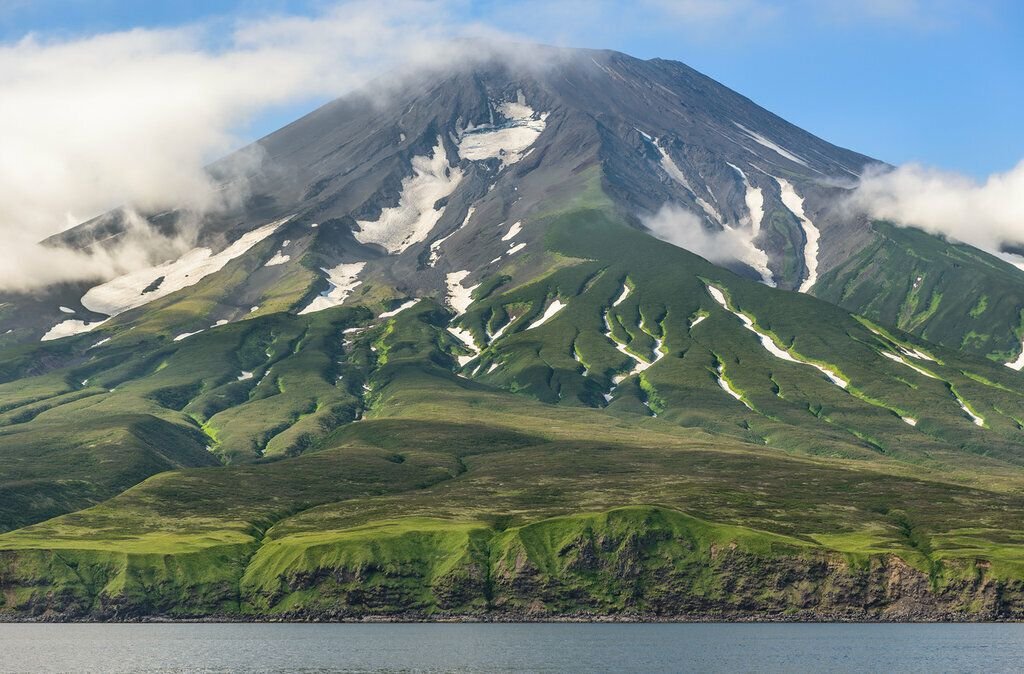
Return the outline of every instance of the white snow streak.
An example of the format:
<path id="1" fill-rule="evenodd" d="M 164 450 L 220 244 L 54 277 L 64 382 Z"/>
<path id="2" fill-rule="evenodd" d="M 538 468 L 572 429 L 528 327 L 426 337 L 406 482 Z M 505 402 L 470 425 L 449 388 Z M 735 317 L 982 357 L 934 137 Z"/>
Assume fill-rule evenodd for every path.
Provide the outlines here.
<path id="1" fill-rule="evenodd" d="M 984 419 L 973 412 L 966 403 L 955 390 L 950 389 L 954 397 L 961 408 L 977 427 L 984 427 L 985 423 Z"/>
<path id="2" fill-rule="evenodd" d="M 940 379 L 937 376 L 911 363 L 900 356 L 886 351 L 882 351 L 881 354 L 885 357 L 895 362 L 897 362 L 908 367 L 925 376 L 934 379 Z"/>
<path id="3" fill-rule="evenodd" d="M 183 333 L 175 337 L 174 337 L 173 341 L 177 342 L 182 341 L 192 336 L 200 333 L 205 330 L 199 330 L 194 332 L 189 332 Z"/>
<path id="4" fill-rule="evenodd" d="M 393 317 L 405 310 L 412 307 L 419 302 L 419 299 L 414 298 L 407 301 L 394 309 L 380 314 L 378 318 L 388 318 Z"/>
<path id="5" fill-rule="evenodd" d="M 654 138 L 642 132 L 640 133 L 651 141 L 660 154 L 660 165 L 667 175 L 690 193 L 698 204 L 713 221 L 719 224 L 723 224 L 724 220 L 720 213 L 710 204 L 696 193 L 688 181 L 685 175 L 660 142 L 659 138 Z"/>
<path id="6" fill-rule="evenodd" d="M 749 137 L 756 142 L 765 147 L 774 151 L 781 156 L 809 168 L 809 164 L 803 159 L 761 135 L 736 122 L 733 123 L 738 127 Z"/>
<path id="7" fill-rule="evenodd" d="M 631 289 L 625 281 L 623 284 L 621 293 L 618 297 L 613 303 L 612 306 L 615 307 L 619 306 L 621 303 L 627 299 L 631 292 Z"/>
<path id="8" fill-rule="evenodd" d="M 360 230 L 353 233 L 355 238 L 363 243 L 380 245 L 391 254 L 401 253 L 413 244 L 423 241 L 430 233 L 445 211 L 444 207 L 434 210 L 435 203 L 453 192 L 464 176 L 461 169 L 450 167 L 442 139 L 439 135 L 431 156 L 413 157 L 412 162 L 413 175 L 403 179 L 399 205 L 382 209 L 380 217 L 374 221 L 357 221 Z"/>
<path id="9" fill-rule="evenodd" d="M 818 256 L 819 251 L 820 231 L 805 214 L 803 208 L 804 200 L 796 192 L 792 185 L 786 180 L 779 178 L 775 178 L 780 187 L 782 202 L 801 222 L 806 241 L 803 251 L 804 260 L 807 271 L 807 276 L 799 286 L 799 292 L 807 293 L 817 280 Z"/>
<path id="10" fill-rule="evenodd" d="M 475 210 L 475 206 L 470 206 L 467 211 L 467 215 L 459 227 L 446 236 L 439 239 L 430 244 L 430 250 L 428 266 L 435 267 L 440 257 L 440 246 L 444 243 L 456 233 L 467 226 Z"/>
<path id="11" fill-rule="evenodd" d="M 780 359 L 813 367 L 821 372 L 834 384 L 845 390 L 849 385 L 847 381 L 831 370 L 818 364 L 795 357 L 789 352 L 779 347 L 769 335 L 760 331 L 749 317 L 742 313 L 731 309 L 722 291 L 716 287 L 708 285 L 707 288 L 709 293 L 720 305 L 739 319 L 747 329 L 755 333 L 758 337 L 763 347 L 771 354 Z"/>
<path id="12" fill-rule="evenodd" d="M 752 409 L 750 405 L 745 401 L 740 393 L 736 391 L 724 377 L 724 365 L 719 362 L 717 369 L 717 374 L 716 378 L 719 386 L 731 396 L 745 405 L 748 409 Z"/>
<path id="13" fill-rule="evenodd" d="M 525 328 L 528 330 L 541 326 L 549 320 L 566 306 L 559 299 L 555 299 L 546 309 L 542 316 L 537 319 Z"/>

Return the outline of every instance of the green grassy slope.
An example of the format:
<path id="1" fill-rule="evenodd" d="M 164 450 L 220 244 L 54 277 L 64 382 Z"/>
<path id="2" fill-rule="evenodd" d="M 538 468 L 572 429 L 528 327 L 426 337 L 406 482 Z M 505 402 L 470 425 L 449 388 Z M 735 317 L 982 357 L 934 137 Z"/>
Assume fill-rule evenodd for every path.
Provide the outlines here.
<path id="1" fill-rule="evenodd" d="M 897 227 L 883 221 L 871 224 L 875 234 L 873 242 L 842 265 L 822 275 L 812 290 L 814 295 L 883 324 L 891 325 L 948 348 L 987 357 L 1002 363 L 1014 360 L 1020 354 L 1024 305 L 1024 273 L 1008 263 L 969 246 L 954 244 L 916 229 Z"/>
<path id="2" fill-rule="evenodd" d="M 0 511 L 0 613 L 116 618 L 146 614 L 323 617 L 497 613 L 511 617 L 605 613 L 883 617 L 1018 616 L 1024 609 L 1023 394 L 1018 373 L 856 317 L 829 303 L 750 282 L 635 230 L 586 202 L 526 224 L 545 230 L 549 272 L 518 284 L 500 273 L 481 285 L 468 312 L 457 318 L 431 298 L 388 319 L 356 306 L 307 315 L 267 313 L 176 341 L 167 327 L 114 330 L 103 345 L 94 334 L 0 357 L 0 490 L 27 484 L 24 498 L 43 502 L 50 492 L 32 479 L 57 481 L 69 491 L 32 511 Z M 163 457 L 131 471 L 116 452 L 143 452 L 134 443 Z M 481 352 L 475 355 L 449 331 L 455 325 L 471 332 Z M 131 317 L 136 327 L 157 318 Z"/>

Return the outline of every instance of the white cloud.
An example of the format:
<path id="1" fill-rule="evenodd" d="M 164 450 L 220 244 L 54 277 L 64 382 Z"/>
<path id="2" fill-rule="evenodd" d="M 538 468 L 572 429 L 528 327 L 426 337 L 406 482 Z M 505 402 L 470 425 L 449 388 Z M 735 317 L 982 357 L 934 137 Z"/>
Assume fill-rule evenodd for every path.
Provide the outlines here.
<path id="1" fill-rule="evenodd" d="M 767 255 L 753 244 L 754 235 L 751 229 L 736 229 L 710 230 L 705 227 L 702 219 L 694 213 L 674 204 L 665 204 L 653 216 L 642 218 L 642 222 L 653 235 L 662 240 L 694 253 L 716 264 L 724 264 L 742 262 L 759 272 L 766 283 L 773 285 L 772 275 L 767 266 L 768 260 Z"/>
<path id="2" fill-rule="evenodd" d="M 915 164 L 908 164 L 892 170 L 877 168 L 866 172 L 850 200 L 852 206 L 877 218 L 891 220 L 903 225 L 919 227 L 933 233 L 946 235 L 990 252 L 998 252 L 1002 243 L 1024 243 L 1024 160 L 1008 172 L 990 175 L 983 183 L 956 173 L 940 171 Z"/>
<path id="3" fill-rule="evenodd" d="M 221 22 L 163 30 L 135 30 L 57 41 L 31 36 L 0 47 L 0 230 L 5 236 L 0 251 L 0 288 L 21 289 L 60 279 L 112 274 L 110 254 L 65 255 L 67 264 L 37 270 L 40 261 L 55 259 L 35 246 L 36 241 L 123 203 L 140 210 L 158 210 L 172 206 L 201 210 L 217 207 L 224 194 L 213 190 L 203 166 L 241 144 L 232 133 L 255 113 L 310 96 L 340 94 L 393 66 L 451 56 L 437 44 L 468 29 L 451 18 L 451 1 L 401 0 L 385 3 L 351 2 L 335 5 L 316 17 L 285 16 L 228 24 Z M 143 251 L 135 250 L 116 263 L 118 270 L 133 263 Z M 139 246 L 152 237 L 135 233 L 132 238 Z"/>

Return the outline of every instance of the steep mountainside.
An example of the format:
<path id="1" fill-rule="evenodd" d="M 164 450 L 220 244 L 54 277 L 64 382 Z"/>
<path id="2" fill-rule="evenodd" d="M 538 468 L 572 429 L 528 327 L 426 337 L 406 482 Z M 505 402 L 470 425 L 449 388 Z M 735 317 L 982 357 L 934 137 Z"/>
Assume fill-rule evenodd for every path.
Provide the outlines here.
<path id="1" fill-rule="evenodd" d="M 519 72 L 492 60 L 336 101 L 262 140 L 264 168 L 247 178 L 252 196 L 238 210 L 205 216 L 194 249 L 122 276 L 4 300 L 0 357 L 0 533 L 0 613 L 16 617 L 256 616 L 324 617 L 469 615 L 508 618 L 604 615 L 907 619 L 1021 617 L 1024 585 L 1024 394 L 1020 373 L 982 355 L 1016 358 L 1024 275 L 1009 264 L 918 231 L 855 219 L 838 204 L 869 159 L 816 139 L 681 64 L 604 52 L 551 50 L 547 68 Z M 737 255 L 720 267 L 647 231 L 666 204 L 681 224 L 730 241 Z M 113 245 L 128 234 L 124 213 L 113 213 L 56 238 L 52 245 Z M 171 233 L 197 214 L 169 211 L 150 220 Z"/>

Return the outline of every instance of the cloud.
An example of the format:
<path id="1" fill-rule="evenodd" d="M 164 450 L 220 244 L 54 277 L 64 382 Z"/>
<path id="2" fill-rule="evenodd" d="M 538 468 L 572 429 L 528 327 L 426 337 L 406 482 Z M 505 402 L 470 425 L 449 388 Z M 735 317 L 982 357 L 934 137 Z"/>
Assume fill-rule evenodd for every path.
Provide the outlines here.
<path id="1" fill-rule="evenodd" d="M 941 171 L 916 164 L 904 165 L 895 169 L 875 168 L 867 170 L 849 200 L 850 206 L 875 218 L 891 220 L 906 226 L 916 226 L 932 233 L 945 235 L 996 254 L 1004 243 L 1024 244 L 1024 160 L 1014 168 L 1006 172 L 991 175 L 983 183 L 956 173 Z"/>
<path id="2" fill-rule="evenodd" d="M 671 203 L 663 205 L 655 215 L 641 219 L 644 226 L 657 238 L 694 253 L 716 264 L 727 265 L 739 262 L 751 267 L 760 273 L 767 284 L 774 285 L 771 273 L 767 268 L 768 258 L 765 252 L 757 248 L 753 243 L 754 235 L 751 229 L 738 229 L 708 230 L 698 215 L 677 205 Z"/>
<path id="3" fill-rule="evenodd" d="M 24 289 L 55 280 L 106 276 L 140 258 L 139 250 L 128 250 L 123 259 L 111 260 L 110 253 L 83 255 L 57 268 L 33 273 L 26 260 L 45 259 L 35 242 L 123 203 L 144 212 L 179 206 L 201 212 L 221 206 L 226 194 L 215 189 L 203 166 L 242 144 L 233 132 L 258 112 L 300 100 L 340 94 L 393 67 L 452 57 L 437 45 L 475 29 L 453 18 L 455 4 L 442 0 L 399 0 L 386 3 L 348 2 L 331 6 L 315 17 L 280 16 L 251 20 L 218 21 L 162 30 L 134 30 L 56 41 L 30 35 L 15 43 L 0 44 L 0 231 L 5 236 L 0 251 L 0 288 Z M 133 236 L 136 246 L 143 246 L 147 237 Z"/>

